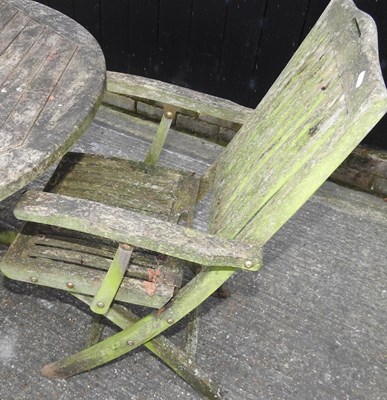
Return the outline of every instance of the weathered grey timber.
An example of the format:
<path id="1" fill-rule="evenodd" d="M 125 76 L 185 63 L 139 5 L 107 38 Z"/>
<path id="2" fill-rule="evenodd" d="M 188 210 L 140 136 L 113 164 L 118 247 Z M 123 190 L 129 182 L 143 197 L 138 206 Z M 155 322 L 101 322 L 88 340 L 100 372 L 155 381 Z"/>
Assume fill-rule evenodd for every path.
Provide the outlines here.
<path id="1" fill-rule="evenodd" d="M 46 224 L 103 237 L 121 243 L 125 243 L 207 266 L 218 266 L 231 267 L 256 271 L 261 267 L 261 248 L 252 244 L 228 240 L 218 236 L 208 234 L 141 214 L 104 205 L 100 203 L 61 195 L 41 192 L 28 191 L 21 199 L 14 211 L 16 217 L 21 220 Z"/>
<path id="2" fill-rule="evenodd" d="M 0 5 L 0 166 L 1 173 L 0 184 L 0 199 L 3 199 L 22 187 L 44 172 L 53 163 L 59 160 L 90 124 L 99 105 L 105 84 L 105 67 L 104 58 L 98 44 L 86 30 L 67 17 L 38 3 L 28 0 L 3 0 Z"/>
<path id="3" fill-rule="evenodd" d="M 350 1 L 333 1 L 324 14 L 255 111 L 253 116 L 241 129 L 219 160 L 215 180 L 214 201 L 217 205 L 213 209 L 210 230 L 228 237 L 237 237 L 256 240 L 264 244 L 333 172 L 385 113 L 387 95 L 378 60 L 377 35 L 373 21 L 365 14 L 357 11 Z M 251 154 L 250 148 L 258 149 L 256 154 Z"/>
<path id="4" fill-rule="evenodd" d="M 375 27 L 371 19 L 356 8 L 351 0 L 333 0 L 275 85 L 251 117 L 246 120 L 240 133 L 204 176 L 200 186 L 198 180 L 193 196 L 193 206 L 209 189 L 214 192 L 210 230 L 211 236 L 176 226 L 167 221 L 95 203 L 93 197 L 99 190 L 89 191 L 76 185 L 74 195 L 82 200 L 70 199 L 61 194 L 27 193 L 16 208 L 16 215 L 29 220 L 110 237 L 127 245 L 135 245 L 207 264 L 160 309 L 147 315 L 114 335 L 86 349 L 45 366 L 42 370 L 43 375 L 50 378 L 65 378 L 106 363 L 150 341 L 196 308 L 235 273 L 235 264 L 216 264 L 216 251 L 213 252 L 214 263 L 208 263 L 202 253 L 204 239 L 215 248 L 221 243 L 226 253 L 228 240 L 240 239 L 255 242 L 258 248 L 267 242 L 298 209 L 378 121 L 387 109 L 387 92 L 382 79 L 377 55 Z M 4 259 L 2 266 L 7 275 L 29 268 L 19 259 L 25 256 L 14 250 L 23 242 L 17 239 Z M 212 388 L 212 382 L 198 372 L 198 380 L 189 383 L 210 398 L 217 399 L 222 395 Z M 248 269 L 254 266 L 254 260 L 244 258 L 244 266 Z M 136 222 L 140 227 L 128 226 L 122 219 Z M 32 283 L 39 283 L 40 276 L 30 274 Z M 75 171 L 76 181 L 82 182 L 83 177 Z M 53 178 L 53 185 L 67 181 Z M 179 367 L 172 361 L 171 367 L 179 372 Z M 58 189 L 68 190 L 65 185 L 58 184 Z M 173 173 L 158 168 L 160 174 Z M 141 231 L 141 224 L 148 231 L 146 235 Z M 71 291 L 77 292 L 74 286 L 66 285 Z M 121 193 L 118 188 L 113 187 L 112 192 Z M 100 222 L 94 214 L 102 214 Z M 168 238 L 158 238 L 163 232 Z M 149 171 L 144 165 L 143 175 Z M 172 250 L 161 246 L 166 243 Z M 164 100 L 167 105 L 176 105 Z M 176 196 L 176 203 L 182 201 Z"/>
<path id="5" fill-rule="evenodd" d="M 335 172 L 331 177 L 332 181 L 336 182 L 370 192 L 380 196 L 387 197 L 387 151 L 375 150 L 359 146 L 344 162 Z"/>
<path id="6" fill-rule="evenodd" d="M 171 84 L 137 76 L 113 72 L 109 72 L 109 78 L 107 88 L 109 92 L 151 100 L 183 109 L 189 110 L 219 118 L 225 120 L 240 123 L 244 123 L 251 114 L 252 110 L 246 107 L 241 106 L 230 101 L 198 92 Z"/>
<path id="7" fill-rule="evenodd" d="M 381 400 L 387 391 L 383 354 L 386 347 L 387 308 L 385 260 L 387 256 L 387 204 L 381 198 L 326 182 L 285 226 L 264 247 L 264 268 L 253 274 L 240 271 L 227 284 L 231 295 L 227 298 L 212 297 L 201 305 L 199 341 L 196 363 L 211 373 L 213 380 L 220 384 L 228 400 L 285 400 L 347 398 L 361 400 Z M 168 400 L 181 399 L 202 400 L 202 396 L 150 353 L 146 345 L 114 362 L 68 380 L 50 381 L 40 375 L 40 367 L 69 351 L 84 348 L 92 318 L 89 307 L 65 292 L 0 277 L 0 375 L 3 379 L 0 388 L 0 399 L 20 399 L 106 400 L 110 397 L 115 400 Z M 90 127 L 73 150 L 118 157 L 145 158 L 152 134 L 157 130 L 158 124 L 101 107 Z M 187 170 L 201 175 L 220 153 L 223 147 L 199 138 L 182 134 L 171 129 L 159 162 L 161 166 Z M 15 195 L 0 203 L 0 225 L 11 227 L 21 222 L 11 218 Z M 209 202 L 207 197 L 199 206 L 193 226 L 205 231 Z M 182 324 L 166 333 L 166 337 L 178 347 L 184 338 Z M 32 184 L 36 190 L 45 184 L 40 179 Z M 115 333 L 111 327 L 105 326 L 104 336 Z"/>
<path id="8" fill-rule="evenodd" d="M 112 221 L 114 210 L 130 214 L 118 217 L 112 228 L 117 228 L 121 223 L 134 232 L 143 226 L 140 220 L 128 220 L 127 216 L 136 215 L 133 211 L 142 211 L 149 219 L 171 224 L 175 227 L 183 214 L 188 227 L 192 222 L 195 200 L 194 194 L 198 189 L 198 180 L 190 173 L 179 172 L 161 168 L 148 168 L 141 163 L 120 159 L 74 153 L 69 153 L 64 157 L 45 188 L 58 194 L 52 196 L 66 195 L 71 200 L 92 199 L 99 201 L 94 206 L 104 207 L 108 204 L 112 205 L 111 210 L 93 210 L 88 206 L 81 212 L 95 216 L 102 229 L 108 228 L 108 220 Z M 4 266 L 3 273 L 13 279 L 29 282 L 33 279 L 39 284 L 88 295 L 97 294 L 116 252 L 117 243 L 126 241 L 110 235 L 105 237 L 119 241 L 104 240 L 96 237 L 98 228 L 95 224 L 87 231 L 94 236 L 82 235 L 73 231 L 61 230 L 35 225 L 27 225 L 2 261 Z M 175 289 L 181 285 L 182 270 L 172 257 L 167 260 L 154 254 L 137 249 L 132 256 L 124 278 L 115 296 L 117 300 L 155 308 L 163 307 L 171 298 Z M 165 237 L 159 233 L 153 239 L 157 242 Z M 6 268 L 8 264 L 18 264 L 19 268 Z M 123 226 L 121 233 L 125 235 L 129 233 Z M 42 192 L 37 194 L 50 196 L 50 194 Z M 187 228 L 178 226 L 182 231 Z M 86 226 L 81 222 L 82 229 Z"/>

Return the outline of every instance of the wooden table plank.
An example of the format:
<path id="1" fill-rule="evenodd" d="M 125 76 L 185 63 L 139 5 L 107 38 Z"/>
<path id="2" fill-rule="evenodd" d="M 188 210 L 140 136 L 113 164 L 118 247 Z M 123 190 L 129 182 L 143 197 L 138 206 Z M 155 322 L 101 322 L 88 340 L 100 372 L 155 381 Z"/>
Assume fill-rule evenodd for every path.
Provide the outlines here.
<path id="1" fill-rule="evenodd" d="M 1 33 L 0 50 L 0 54 L 3 53 L 19 34 L 22 29 L 27 25 L 30 20 L 26 15 L 19 13 L 15 13 L 15 9 L 12 7 L 9 11 L 9 15 L 8 14 L 8 9 L 6 10 L 7 18 L 4 22 L 4 26 L 2 28 Z M 9 20 L 7 16 L 12 16 Z M 1 14 L 3 16 L 3 10 Z"/>
<path id="2" fill-rule="evenodd" d="M 16 88 L 16 97 L 19 97 L 19 92 L 23 93 L 15 105 L 15 106 L 1 128 L 4 142 L 3 140 L 2 150 L 5 151 L 13 147 L 21 145 L 30 132 L 37 119 L 50 101 L 54 101 L 57 107 L 61 107 L 61 99 L 55 99 L 52 95 L 53 90 L 60 84 L 60 79 L 76 50 L 76 46 L 73 43 L 59 39 L 57 46 L 53 47 L 50 52 L 44 55 L 44 61 L 34 77 L 26 88 L 22 86 Z M 27 62 L 27 66 L 31 63 Z"/>
<path id="3" fill-rule="evenodd" d="M 11 6 L 2 2 L 1 5 L 0 24 L 0 29 L 3 29 L 7 24 L 18 12 L 18 10 Z"/>
<path id="4" fill-rule="evenodd" d="M 103 54 L 95 39 L 83 28 L 71 19 L 56 11 L 30 0 L 0 0 L 0 142 L 0 200 L 19 189 L 42 173 L 49 165 L 58 160 L 81 135 L 90 123 L 98 107 L 105 84 L 106 69 Z"/>
<path id="5" fill-rule="evenodd" d="M 0 111 L 0 118 L 3 140 L 2 151 L 6 151 L 11 147 L 20 145 L 28 134 L 37 117 L 50 99 L 51 92 L 57 84 L 69 61 L 75 51 L 75 45 L 61 40 L 58 35 L 54 35 L 50 32 L 46 32 L 39 40 L 36 44 L 37 52 L 30 52 L 25 55 L 22 61 L 3 85 L 2 108 Z"/>
<path id="6" fill-rule="evenodd" d="M 44 31 L 44 27 L 34 21 L 30 21 L 7 48 L 0 56 L 0 63 L 1 67 L 0 72 L 0 80 L 3 91 L 2 99 L 4 98 L 4 94 L 9 88 L 6 82 L 7 79 L 11 81 L 18 78 L 20 84 L 26 76 L 33 72 L 23 67 L 19 68 L 18 75 L 15 70 L 25 58 L 29 51 L 37 51 L 38 48 L 53 44 L 50 38 L 51 34 L 45 35 L 48 37 L 40 37 Z M 35 36 L 37 39 L 36 43 L 31 42 L 31 36 Z"/>

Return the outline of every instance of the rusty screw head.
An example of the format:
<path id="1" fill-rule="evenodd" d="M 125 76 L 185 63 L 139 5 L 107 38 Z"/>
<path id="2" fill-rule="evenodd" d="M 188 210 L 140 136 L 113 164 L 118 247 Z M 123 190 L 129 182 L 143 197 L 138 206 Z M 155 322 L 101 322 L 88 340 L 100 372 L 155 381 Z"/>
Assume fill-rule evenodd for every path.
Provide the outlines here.
<path id="1" fill-rule="evenodd" d="M 123 250 L 127 250 L 127 251 L 131 250 L 132 247 L 128 244 L 124 243 L 121 243 L 120 246 Z"/>
<path id="2" fill-rule="evenodd" d="M 168 119 L 172 119 L 173 117 L 173 113 L 171 111 L 167 111 L 165 114 Z"/>
<path id="3" fill-rule="evenodd" d="M 66 284 L 67 288 L 72 289 L 74 288 L 74 284 L 71 282 L 67 282 Z"/>
<path id="4" fill-rule="evenodd" d="M 246 260 L 244 264 L 246 268 L 251 268 L 253 266 L 253 262 L 249 260 Z"/>

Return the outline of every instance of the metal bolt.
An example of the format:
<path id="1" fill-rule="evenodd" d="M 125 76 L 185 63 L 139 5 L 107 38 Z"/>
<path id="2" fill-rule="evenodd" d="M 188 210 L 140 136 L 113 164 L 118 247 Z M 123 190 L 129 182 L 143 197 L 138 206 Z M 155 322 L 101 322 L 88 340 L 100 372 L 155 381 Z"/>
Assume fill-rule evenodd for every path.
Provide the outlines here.
<path id="1" fill-rule="evenodd" d="M 97 302 L 97 307 L 100 308 L 104 308 L 105 306 L 105 304 L 104 303 L 100 301 L 101 302 Z"/>
<path id="2" fill-rule="evenodd" d="M 171 318 L 170 317 L 167 321 L 168 324 L 173 324 L 174 322 L 175 321 Z"/>
<path id="3" fill-rule="evenodd" d="M 245 261 L 245 264 L 244 264 L 246 268 L 251 268 L 253 266 L 253 262 L 248 260 L 249 261 Z"/>
<path id="4" fill-rule="evenodd" d="M 173 113 L 171 111 L 167 111 L 166 114 L 165 114 L 168 119 L 172 119 L 173 117 Z"/>
<path id="5" fill-rule="evenodd" d="M 67 282 L 66 284 L 67 288 L 72 289 L 74 288 L 74 284 L 71 282 Z"/>
<path id="6" fill-rule="evenodd" d="M 120 246 L 123 250 L 130 250 L 132 248 L 129 244 L 123 243 L 121 243 Z"/>
<path id="7" fill-rule="evenodd" d="M 128 340 L 127 343 L 128 346 L 133 346 L 134 344 L 135 343 L 131 340 Z"/>
<path id="8" fill-rule="evenodd" d="M 31 282 L 36 283 L 38 282 L 38 278 L 34 276 L 33 276 L 30 278 Z"/>

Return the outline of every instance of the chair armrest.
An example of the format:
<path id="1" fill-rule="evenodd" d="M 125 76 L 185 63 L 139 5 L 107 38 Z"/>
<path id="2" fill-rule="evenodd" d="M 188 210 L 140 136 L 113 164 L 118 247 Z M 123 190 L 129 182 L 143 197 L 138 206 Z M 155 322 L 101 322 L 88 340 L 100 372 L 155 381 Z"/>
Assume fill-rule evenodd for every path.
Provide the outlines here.
<path id="1" fill-rule="evenodd" d="M 139 98 L 146 99 L 174 106 L 179 108 L 193 111 L 229 121 L 243 124 L 249 116 L 253 113 L 252 109 L 240 105 L 231 101 L 206 94 L 189 89 L 153 79 L 127 74 L 115 72 L 108 72 L 107 77 L 107 91 L 114 93 L 129 96 L 134 96 Z"/>
<path id="2" fill-rule="evenodd" d="M 24 194 L 13 212 L 18 219 L 51 225 L 99 236 L 123 243 L 143 248 L 207 266 L 216 266 L 229 267 L 252 270 L 258 270 L 262 262 L 262 253 L 261 248 L 250 243 L 234 241 L 181 226 L 141 214 L 91 201 L 45 192 L 29 191 Z"/>

